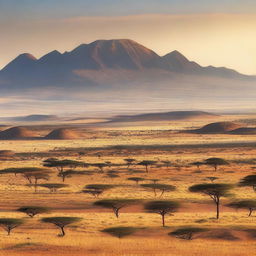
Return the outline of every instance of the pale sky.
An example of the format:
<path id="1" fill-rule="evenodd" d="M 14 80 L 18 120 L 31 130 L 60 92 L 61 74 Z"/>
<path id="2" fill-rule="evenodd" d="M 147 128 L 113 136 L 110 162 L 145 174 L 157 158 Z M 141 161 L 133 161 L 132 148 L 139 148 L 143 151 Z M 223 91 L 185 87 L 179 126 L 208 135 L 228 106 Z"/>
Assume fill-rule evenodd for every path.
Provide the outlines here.
<path id="1" fill-rule="evenodd" d="M 68 51 L 82 43 L 88 43 L 98 39 L 130 38 L 138 42 L 162 55 L 177 49 L 190 59 L 195 61 L 204 66 L 209 65 L 230 67 L 247 74 L 256 74 L 256 0 L 250 0 L 142 0 L 138 1 L 128 0 L 47 0 L 0 0 L 0 69 L 19 54 L 27 51 L 37 57 L 41 56 L 52 50 L 56 49 L 62 52 Z"/>

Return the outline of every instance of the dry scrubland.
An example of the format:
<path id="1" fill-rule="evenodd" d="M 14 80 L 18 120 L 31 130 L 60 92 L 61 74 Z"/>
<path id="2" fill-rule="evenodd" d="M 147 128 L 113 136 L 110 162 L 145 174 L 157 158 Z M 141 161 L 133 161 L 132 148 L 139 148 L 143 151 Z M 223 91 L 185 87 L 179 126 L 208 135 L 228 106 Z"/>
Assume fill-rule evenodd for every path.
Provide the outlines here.
<path id="1" fill-rule="evenodd" d="M 196 127 L 199 123 L 187 122 L 178 122 L 151 126 L 147 124 L 125 127 L 104 127 L 90 128 L 84 139 L 61 141 L 1 141 L 1 150 L 14 150 L 17 155 L 2 158 L 0 162 L 0 169 L 15 167 L 42 167 L 42 161 L 50 157 L 55 157 L 59 159 L 69 159 L 91 163 L 111 162 L 112 166 L 104 168 L 104 173 L 100 173 L 96 167 L 79 168 L 75 170 L 85 170 L 90 171 L 89 175 L 75 176 L 67 178 L 64 183 L 70 185 L 54 193 L 50 193 L 48 189 L 39 187 L 35 194 L 33 188 L 26 186 L 27 180 L 20 175 L 6 174 L 0 176 L 0 218 L 24 218 L 26 222 L 12 231 L 11 235 L 7 236 L 5 231 L 1 229 L 0 234 L 1 246 L 0 255 L 52 255 L 56 256 L 63 255 L 115 255 L 162 255 L 229 256 L 254 255 L 256 250 L 256 212 L 249 218 L 245 210 L 236 210 L 223 206 L 235 198 L 244 199 L 255 199 L 256 194 L 250 187 L 233 187 L 231 198 L 223 198 L 221 202 L 221 215 L 219 220 L 215 220 L 215 207 L 212 200 L 207 196 L 195 193 L 188 192 L 188 187 L 198 183 L 211 182 L 205 177 L 214 176 L 218 177 L 217 182 L 224 183 L 237 184 L 242 177 L 255 173 L 254 160 L 256 153 L 256 136 L 222 135 L 204 135 L 175 133 L 167 129 L 171 128 L 184 129 Z M 101 183 L 118 185 L 103 193 L 98 199 L 119 198 L 132 198 L 145 200 L 159 200 L 159 192 L 156 198 L 153 191 L 142 187 L 134 182 L 126 179 L 137 176 L 146 179 L 159 179 L 159 183 L 169 184 L 177 187 L 177 191 L 165 192 L 161 199 L 181 201 L 181 208 L 172 216 L 166 215 L 166 228 L 161 227 L 161 215 L 146 212 L 143 208 L 143 202 L 120 210 L 120 218 L 116 218 L 111 209 L 100 208 L 92 205 L 97 199 L 90 195 L 81 192 L 85 185 Z M 81 222 L 73 224 L 66 228 L 66 236 L 62 237 L 58 236 L 59 231 L 54 225 L 40 222 L 41 217 L 70 216 L 83 218 Z M 206 227 L 210 232 L 196 234 L 193 240 L 185 240 L 167 235 L 171 231 L 184 226 Z M 140 228 L 133 234 L 120 239 L 101 232 L 102 228 L 128 226 Z M 18 207 L 27 205 L 47 206 L 53 210 L 49 213 L 37 215 L 33 218 L 28 217 L 24 214 L 15 211 Z M 226 159 L 230 164 L 226 166 L 220 166 L 216 173 L 211 166 L 202 165 L 199 171 L 196 166 L 190 166 L 192 162 L 205 160 L 210 157 L 220 157 Z M 145 160 L 154 160 L 158 163 L 150 168 L 147 174 L 143 166 L 132 165 L 129 169 L 124 164 L 124 158 L 134 158 L 138 162 Z M 50 168 L 53 172 L 48 183 L 63 183 L 55 168 Z M 106 174 L 110 171 L 116 171 L 117 177 L 110 177 Z M 168 161 L 172 163 L 170 167 L 163 166 L 162 161 Z M 120 147 L 111 147 L 117 145 L 129 145 Z M 152 183 L 146 180 L 140 183 Z"/>

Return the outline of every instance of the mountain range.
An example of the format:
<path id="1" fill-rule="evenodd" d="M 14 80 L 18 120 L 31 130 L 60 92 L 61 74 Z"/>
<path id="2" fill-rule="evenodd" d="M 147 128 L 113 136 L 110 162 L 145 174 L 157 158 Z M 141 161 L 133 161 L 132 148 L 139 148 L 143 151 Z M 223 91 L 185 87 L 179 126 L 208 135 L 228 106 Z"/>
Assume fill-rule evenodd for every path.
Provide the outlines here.
<path id="1" fill-rule="evenodd" d="M 117 39 L 115 40 L 98 40 L 89 44 L 83 44 L 68 52 L 61 53 L 55 50 L 38 59 L 29 53 L 23 53 L 5 66 L 0 72 L 0 107 L 6 112 L 13 116 L 17 115 L 17 110 L 26 115 L 39 113 L 54 114 L 60 114 L 64 112 L 80 112 L 111 111 L 116 114 L 129 114 L 133 108 L 139 113 L 176 110 L 196 110 L 200 109 L 210 111 L 214 109 L 229 109 L 254 108 L 256 92 L 256 77 L 242 74 L 234 70 L 223 67 L 216 67 L 210 66 L 204 67 L 195 62 L 189 60 L 179 52 L 175 50 L 161 57 L 152 50 L 134 41 L 127 39 Z"/>
<path id="2" fill-rule="evenodd" d="M 141 45 L 134 41 L 127 39 L 120 39 L 118 40 L 98 40 L 89 44 L 82 44 L 70 52 L 61 53 L 55 50 L 38 59 L 29 53 L 23 53 L 17 57 L 3 68 L 0 72 L 0 84 L 3 89 L 6 85 L 9 88 L 22 88 L 44 86 L 58 86 L 62 85 L 71 86 L 79 85 L 85 86 L 99 84 L 89 75 L 84 75 L 83 71 L 94 71 L 115 70 L 117 73 L 123 70 L 128 71 L 138 71 L 142 72 L 150 70 L 159 71 L 164 71 L 182 74 L 190 74 L 204 76 L 209 76 L 241 79 L 249 79 L 250 77 L 239 73 L 234 70 L 222 67 L 218 68 L 211 66 L 203 67 L 195 62 L 189 60 L 178 51 L 173 51 L 164 56 L 160 56 L 153 51 Z"/>

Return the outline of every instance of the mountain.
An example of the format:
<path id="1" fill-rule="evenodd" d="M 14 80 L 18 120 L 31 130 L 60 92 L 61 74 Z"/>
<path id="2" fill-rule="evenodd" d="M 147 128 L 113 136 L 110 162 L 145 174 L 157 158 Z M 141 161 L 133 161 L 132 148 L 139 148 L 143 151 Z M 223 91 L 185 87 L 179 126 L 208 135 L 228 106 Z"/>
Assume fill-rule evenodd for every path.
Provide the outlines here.
<path id="1" fill-rule="evenodd" d="M 148 113 L 136 115 L 127 115 L 117 116 L 112 119 L 111 122 L 129 122 L 148 121 L 165 121 L 186 120 L 197 120 L 214 118 L 218 117 L 218 115 L 202 111 L 171 111 L 173 112 L 168 112 Z"/>
<path id="2" fill-rule="evenodd" d="M 216 67 L 210 66 L 204 67 L 188 59 L 176 50 L 162 56 L 134 41 L 127 39 L 117 39 L 115 40 L 100 40 L 87 44 L 83 44 L 68 52 L 61 53 L 56 50 L 50 52 L 40 58 L 35 58 L 32 54 L 26 53 L 20 55 L 4 67 L 0 72 L 0 105 L 5 115 L 16 116 L 18 108 L 20 113 L 31 113 L 31 109 L 35 112 L 44 112 L 57 114 L 77 112 L 88 112 L 97 110 L 105 112 L 110 110 L 116 114 L 129 113 L 133 109 L 133 113 L 142 113 L 172 110 L 202 109 L 209 110 L 234 108 L 239 109 L 243 106 L 250 109 L 255 108 L 256 85 L 255 85 L 256 77 L 241 74 L 234 70 L 223 67 Z"/>
<path id="3" fill-rule="evenodd" d="M 32 115 L 16 117 L 10 118 L 12 121 L 25 122 L 33 122 L 50 121 L 54 121 L 58 120 L 58 116 L 54 115 L 45 115 L 35 114 L 37 115 Z"/>
<path id="4" fill-rule="evenodd" d="M 15 89 L 54 86 L 96 86 L 100 81 L 95 81 L 93 77 L 83 74 L 93 71 L 100 71 L 99 76 L 103 71 L 110 70 L 115 70 L 116 76 L 119 72 L 121 77 L 123 75 L 122 71 L 135 71 L 146 74 L 149 70 L 158 70 L 158 73 L 162 71 L 179 74 L 191 74 L 203 76 L 223 77 L 232 78 L 251 78 L 228 68 L 203 67 L 195 62 L 189 60 L 178 51 L 174 51 L 162 57 L 157 54 L 153 51 L 141 45 L 134 41 L 127 39 L 115 40 L 98 40 L 89 44 L 82 44 L 70 52 L 61 53 L 55 50 L 45 55 L 39 59 L 28 53 L 20 55 L 4 67 L 0 72 L 1 89 L 5 89 L 17 88 Z"/>
<path id="5" fill-rule="evenodd" d="M 72 51 L 68 53 L 64 53 L 63 57 L 66 61 L 66 63 L 69 63 L 71 68 L 76 69 L 135 69 L 135 70 L 147 68 L 153 68 L 157 67 L 157 63 L 159 59 L 159 57 L 156 53 L 149 49 L 131 40 L 120 39 L 122 40 L 98 40 L 90 44 L 83 44 L 79 46 Z"/>
<path id="6" fill-rule="evenodd" d="M 162 60 L 164 64 L 163 66 L 167 67 L 170 70 L 172 70 L 176 72 L 194 72 L 199 71 L 203 68 L 200 65 L 195 62 L 191 61 L 190 61 L 183 55 L 179 52 L 175 50 L 174 52 L 169 53 L 162 57 Z"/>

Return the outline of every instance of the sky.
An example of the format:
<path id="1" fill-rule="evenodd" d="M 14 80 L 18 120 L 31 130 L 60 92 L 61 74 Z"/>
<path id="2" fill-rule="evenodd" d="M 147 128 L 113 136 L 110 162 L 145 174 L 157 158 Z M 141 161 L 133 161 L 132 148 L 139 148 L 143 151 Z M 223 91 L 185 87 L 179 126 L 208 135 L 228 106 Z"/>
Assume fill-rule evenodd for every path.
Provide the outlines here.
<path id="1" fill-rule="evenodd" d="M 27 0 L 0 0 L 0 68 L 4 67 L 7 63 L 21 53 L 28 52 L 38 58 L 55 49 L 62 52 L 71 50 L 82 43 L 89 43 L 98 39 L 128 38 L 136 41 L 162 55 L 175 50 L 182 52 L 188 58 L 195 61 L 204 66 L 210 65 L 230 67 L 246 74 L 256 74 L 256 0 L 250 0 L 130 0 Z"/>

